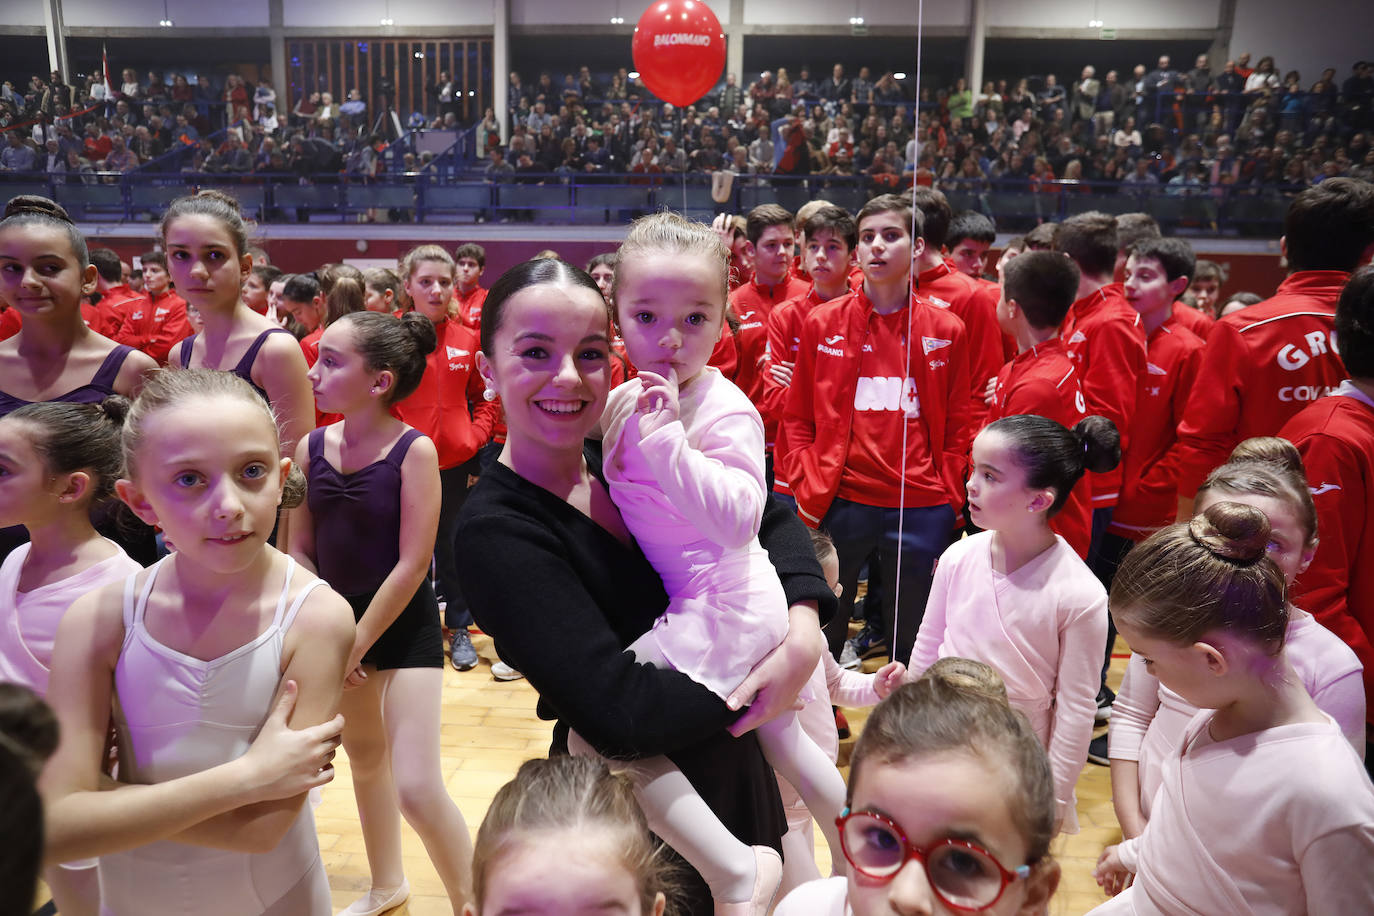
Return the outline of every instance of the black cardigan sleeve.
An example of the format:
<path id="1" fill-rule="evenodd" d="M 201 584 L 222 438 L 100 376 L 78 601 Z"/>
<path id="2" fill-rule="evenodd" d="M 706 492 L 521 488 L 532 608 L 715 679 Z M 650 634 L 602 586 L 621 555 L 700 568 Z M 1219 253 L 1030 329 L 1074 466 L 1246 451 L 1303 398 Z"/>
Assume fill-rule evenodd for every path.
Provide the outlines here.
<path id="1" fill-rule="evenodd" d="M 720 698 L 682 673 L 634 662 L 583 582 L 584 571 L 577 568 L 560 538 L 538 519 L 511 514 L 467 516 L 460 528 L 458 567 L 465 597 L 479 625 L 497 642 L 501 655 L 522 672 L 556 714 L 605 756 L 624 758 L 672 754 L 721 731 L 738 717 Z"/>
<path id="2" fill-rule="evenodd" d="M 771 495 L 766 501 L 760 529 L 759 538 L 779 576 L 789 605 L 805 600 L 815 600 L 818 605 L 819 621 L 823 626 L 832 618 L 838 607 L 838 600 L 827 583 L 811 542 L 809 531 L 796 514 Z"/>

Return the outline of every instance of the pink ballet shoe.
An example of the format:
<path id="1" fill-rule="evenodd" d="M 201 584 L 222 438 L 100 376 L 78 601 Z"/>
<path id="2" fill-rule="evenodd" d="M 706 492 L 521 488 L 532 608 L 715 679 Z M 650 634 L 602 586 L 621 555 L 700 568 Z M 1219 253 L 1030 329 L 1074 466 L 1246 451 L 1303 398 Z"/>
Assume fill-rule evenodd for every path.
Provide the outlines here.
<path id="1" fill-rule="evenodd" d="M 755 845 L 752 849 L 755 857 L 756 871 L 753 893 L 750 900 L 730 903 L 717 903 L 714 908 L 714 916 L 767 916 L 781 882 L 783 867 L 781 857 L 773 848 Z"/>
<path id="2" fill-rule="evenodd" d="M 403 879 L 402 884 L 394 888 L 373 889 L 365 896 L 357 900 L 340 912 L 338 916 L 377 916 L 399 907 L 406 902 L 410 895 L 410 887 L 407 880 Z"/>

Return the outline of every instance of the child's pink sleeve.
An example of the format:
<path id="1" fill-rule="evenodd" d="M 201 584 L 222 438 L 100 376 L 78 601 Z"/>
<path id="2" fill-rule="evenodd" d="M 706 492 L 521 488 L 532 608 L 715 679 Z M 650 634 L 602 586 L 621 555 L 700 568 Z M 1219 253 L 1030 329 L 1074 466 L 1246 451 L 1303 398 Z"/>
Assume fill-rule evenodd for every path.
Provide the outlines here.
<path id="1" fill-rule="evenodd" d="M 1140 750 L 1147 731 L 1159 707 L 1159 682 L 1149 673 L 1141 656 L 1133 652 L 1128 660 L 1122 683 L 1112 707 L 1112 715 L 1109 727 L 1109 758 L 1135 761 L 1139 759 Z"/>
<path id="2" fill-rule="evenodd" d="M 880 700 L 875 688 L 876 675 L 842 669 L 835 660 L 830 652 L 822 652 L 822 658 L 830 700 L 833 705 L 849 708 L 861 708 L 876 705 Z"/>

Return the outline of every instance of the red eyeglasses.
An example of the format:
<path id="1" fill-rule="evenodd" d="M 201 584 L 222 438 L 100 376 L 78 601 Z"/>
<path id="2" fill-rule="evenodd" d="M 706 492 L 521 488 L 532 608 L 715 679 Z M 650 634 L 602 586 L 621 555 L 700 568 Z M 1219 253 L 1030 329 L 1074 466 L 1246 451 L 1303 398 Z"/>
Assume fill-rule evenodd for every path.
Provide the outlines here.
<path id="1" fill-rule="evenodd" d="M 1009 871 L 988 851 L 970 842 L 952 838 L 941 839 L 923 848 L 913 847 L 897 824 L 883 815 L 866 811 L 852 812 L 846 809 L 836 822 L 839 829 L 843 854 L 851 866 L 864 876 L 885 881 L 891 880 L 913 857 L 922 863 L 930 885 L 937 897 L 950 908 L 965 912 L 979 912 L 992 906 L 999 900 L 1009 883 L 1027 878 L 1031 866 L 1023 864 Z"/>

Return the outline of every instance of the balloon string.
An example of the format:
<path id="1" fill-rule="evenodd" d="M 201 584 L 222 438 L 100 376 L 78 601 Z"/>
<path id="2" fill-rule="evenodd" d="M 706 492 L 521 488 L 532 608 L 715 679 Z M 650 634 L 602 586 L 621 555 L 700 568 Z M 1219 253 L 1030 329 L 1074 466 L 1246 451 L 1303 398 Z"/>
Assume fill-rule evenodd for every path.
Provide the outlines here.
<path id="1" fill-rule="evenodd" d="M 902 425 L 901 466 L 899 492 L 896 571 L 893 584 L 893 605 L 892 637 L 890 651 L 892 660 L 896 660 L 898 652 L 897 640 L 899 629 L 900 600 L 902 584 L 902 561 L 905 544 L 904 531 L 908 451 L 907 437 L 911 417 L 904 416 Z M 909 237 L 913 246 L 918 236 L 917 223 L 917 211 L 914 205 L 915 177 L 920 158 L 921 141 L 920 132 L 920 113 L 923 31 L 923 12 L 924 0 L 918 0 L 915 91 L 916 97 L 913 118 L 914 154 L 911 222 L 909 230 Z M 915 294 L 917 286 L 917 273 L 913 262 L 910 268 L 905 351 L 906 383 L 912 386 L 911 396 L 919 406 L 918 393 L 914 391 L 915 386 L 911 360 L 911 349 L 914 326 Z"/>

